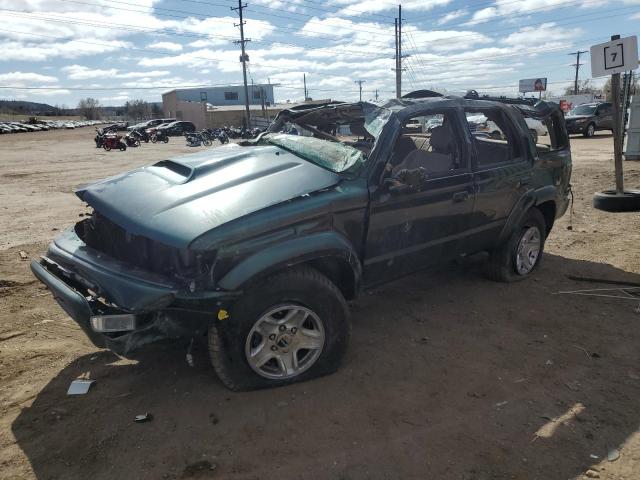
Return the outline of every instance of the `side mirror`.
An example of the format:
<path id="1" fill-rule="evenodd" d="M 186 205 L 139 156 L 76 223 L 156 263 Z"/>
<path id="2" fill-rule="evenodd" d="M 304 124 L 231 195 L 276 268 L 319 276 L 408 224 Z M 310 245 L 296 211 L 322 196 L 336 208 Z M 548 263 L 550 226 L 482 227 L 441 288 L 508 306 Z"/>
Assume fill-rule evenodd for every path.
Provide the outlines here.
<path id="1" fill-rule="evenodd" d="M 396 195 L 396 194 L 411 193 L 421 191 L 424 187 L 428 179 L 428 176 L 424 168 L 420 167 L 416 169 L 404 169 L 400 171 L 392 178 L 386 178 L 384 184 L 387 186 L 389 193 Z"/>

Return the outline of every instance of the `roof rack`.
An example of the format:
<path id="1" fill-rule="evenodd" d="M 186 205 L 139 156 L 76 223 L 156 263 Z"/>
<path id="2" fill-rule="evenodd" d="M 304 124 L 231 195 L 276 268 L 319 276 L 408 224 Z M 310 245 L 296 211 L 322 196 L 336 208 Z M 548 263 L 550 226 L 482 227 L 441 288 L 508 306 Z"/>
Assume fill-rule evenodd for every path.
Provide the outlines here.
<path id="1" fill-rule="evenodd" d="M 484 100 L 498 102 L 507 104 L 518 105 L 524 105 L 533 106 L 540 100 L 533 98 L 511 98 L 504 96 L 494 97 L 487 95 L 480 96 L 477 91 L 473 90 L 469 90 L 463 98 L 468 99 Z"/>

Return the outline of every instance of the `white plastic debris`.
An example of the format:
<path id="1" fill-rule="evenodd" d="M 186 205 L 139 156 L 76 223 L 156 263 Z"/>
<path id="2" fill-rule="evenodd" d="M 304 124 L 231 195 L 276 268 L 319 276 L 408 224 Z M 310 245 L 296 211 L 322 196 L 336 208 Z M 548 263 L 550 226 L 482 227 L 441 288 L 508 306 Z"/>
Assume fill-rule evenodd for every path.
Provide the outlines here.
<path id="1" fill-rule="evenodd" d="M 95 382 L 95 380 L 83 379 L 75 379 L 70 385 L 67 394 L 70 395 L 83 395 L 87 393 L 91 387 Z"/>

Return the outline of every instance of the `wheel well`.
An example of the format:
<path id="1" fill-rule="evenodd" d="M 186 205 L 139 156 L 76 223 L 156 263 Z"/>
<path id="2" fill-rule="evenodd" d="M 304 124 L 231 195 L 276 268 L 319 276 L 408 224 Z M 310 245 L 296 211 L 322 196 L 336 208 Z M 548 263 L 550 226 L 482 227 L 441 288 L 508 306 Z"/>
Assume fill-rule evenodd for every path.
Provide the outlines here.
<path id="1" fill-rule="evenodd" d="M 305 264 L 317 270 L 329 279 L 342 293 L 346 300 L 350 300 L 356 297 L 357 291 L 357 284 L 354 272 L 348 262 L 339 258 L 333 257 L 323 257 L 305 262 Z"/>
<path id="2" fill-rule="evenodd" d="M 549 234 L 554 224 L 556 215 L 556 207 L 555 202 L 551 201 L 547 201 L 540 204 L 536 205 L 536 207 L 542 214 L 544 218 L 546 227 L 546 234 Z"/>

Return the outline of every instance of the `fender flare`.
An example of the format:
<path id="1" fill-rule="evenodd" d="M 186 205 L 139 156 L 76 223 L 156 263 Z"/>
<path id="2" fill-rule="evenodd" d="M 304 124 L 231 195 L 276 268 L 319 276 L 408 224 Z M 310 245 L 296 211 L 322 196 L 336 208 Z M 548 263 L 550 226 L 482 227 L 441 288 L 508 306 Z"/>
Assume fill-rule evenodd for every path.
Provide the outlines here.
<path id="1" fill-rule="evenodd" d="M 226 290 L 237 290 L 254 278 L 272 273 L 278 270 L 310 261 L 329 257 L 338 259 L 347 263 L 353 272 L 356 292 L 361 284 L 362 274 L 362 266 L 360 260 L 351 243 L 344 237 L 336 232 L 323 232 L 295 238 L 269 247 L 253 254 L 236 265 L 219 280 L 218 286 Z"/>
<path id="2" fill-rule="evenodd" d="M 529 209 L 535 206 L 548 201 L 552 201 L 556 202 L 557 195 L 556 186 L 548 185 L 535 190 L 530 190 L 523 195 L 512 210 L 499 236 L 499 243 L 506 241 L 511 235 L 513 231 L 520 222 Z"/>

